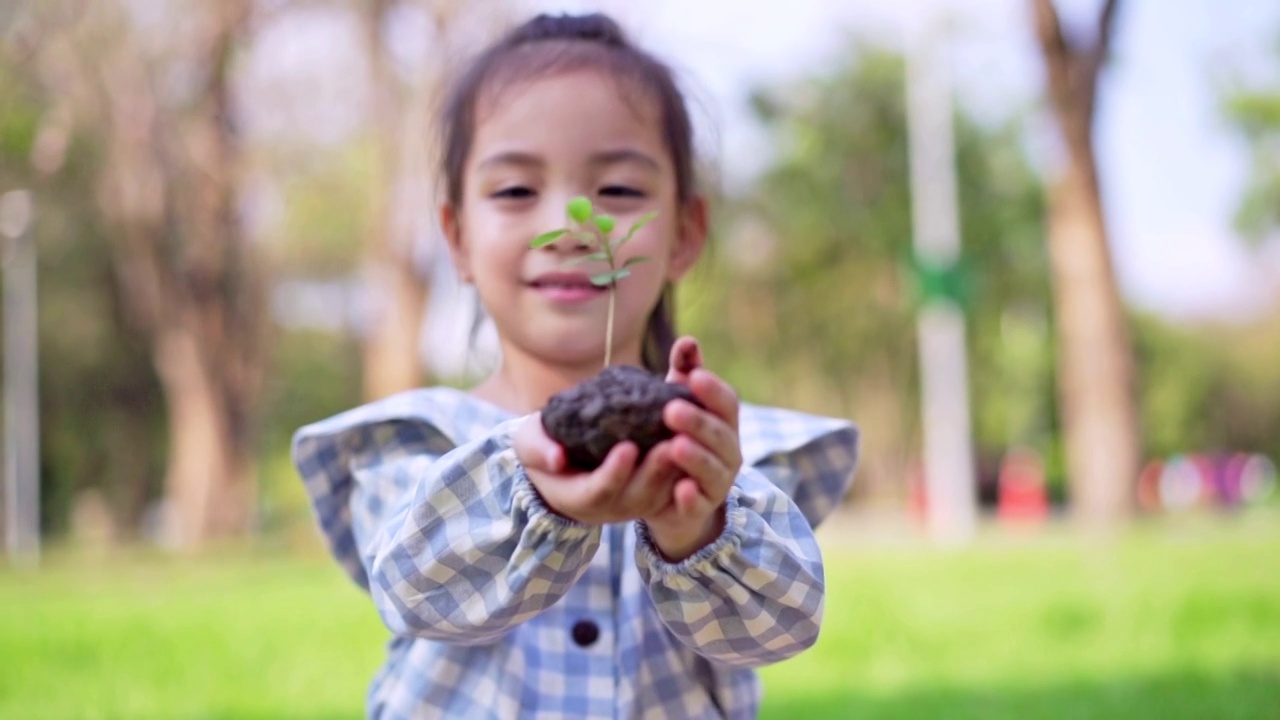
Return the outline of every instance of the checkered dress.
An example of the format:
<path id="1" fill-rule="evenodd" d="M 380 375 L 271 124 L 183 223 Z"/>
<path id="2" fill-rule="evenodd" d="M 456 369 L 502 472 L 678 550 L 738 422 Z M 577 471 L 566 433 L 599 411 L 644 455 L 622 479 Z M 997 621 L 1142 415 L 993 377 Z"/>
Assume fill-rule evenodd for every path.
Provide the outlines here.
<path id="1" fill-rule="evenodd" d="M 545 508 L 515 457 L 509 440 L 517 418 L 453 388 L 418 389 L 352 410 L 298 430 L 293 455 L 331 551 L 355 582 L 368 591 L 391 634 L 387 662 L 369 687 L 368 713 L 371 718 L 753 718 L 762 694 L 753 668 L 791 657 L 813 644 L 818 635 L 824 600 L 823 564 L 811 528 L 834 508 L 851 477 L 856 458 L 857 430 L 844 421 L 743 404 L 739 428 L 745 463 L 727 499 L 727 526 L 720 538 L 687 560 L 670 564 L 656 552 L 641 522 L 591 527 L 564 519 Z"/>

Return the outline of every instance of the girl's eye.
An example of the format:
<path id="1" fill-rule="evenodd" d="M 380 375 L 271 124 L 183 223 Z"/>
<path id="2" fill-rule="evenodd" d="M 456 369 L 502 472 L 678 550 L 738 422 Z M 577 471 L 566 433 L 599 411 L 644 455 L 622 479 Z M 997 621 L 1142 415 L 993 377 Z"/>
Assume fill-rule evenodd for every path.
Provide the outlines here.
<path id="1" fill-rule="evenodd" d="M 512 186 L 494 192 L 491 197 L 499 199 L 523 199 L 533 197 L 534 191 L 530 188 L 522 186 Z"/>
<path id="2" fill-rule="evenodd" d="M 645 197 L 644 191 L 632 187 L 619 185 L 610 185 L 600 189 L 599 193 L 601 196 L 612 197 L 642 198 Z"/>

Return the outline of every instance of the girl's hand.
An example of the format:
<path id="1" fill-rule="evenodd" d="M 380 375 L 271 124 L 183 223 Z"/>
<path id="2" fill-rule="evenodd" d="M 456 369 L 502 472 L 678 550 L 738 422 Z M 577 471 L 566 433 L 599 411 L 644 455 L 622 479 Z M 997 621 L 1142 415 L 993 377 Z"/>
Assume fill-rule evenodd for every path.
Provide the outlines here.
<path id="1" fill-rule="evenodd" d="M 696 340 L 685 336 L 673 345 L 668 381 L 683 384 L 691 389 L 705 409 L 683 400 L 671 401 L 664 410 L 664 422 L 678 434 L 670 442 L 669 457 L 679 472 L 665 503 L 657 512 L 643 517 L 655 544 L 668 560 L 679 561 L 693 554 L 716 539 L 724 531 L 724 503 L 742 465 L 742 459 L 738 428 L 739 402 L 735 391 L 719 377 L 702 367 L 701 355 Z"/>
<path id="2" fill-rule="evenodd" d="M 638 448 L 631 442 L 620 443 L 611 450 L 600 467 L 588 473 L 570 469 L 563 448 L 546 434 L 539 414 L 534 414 L 521 423 L 513 437 L 513 447 L 531 482 L 545 504 L 557 514 L 580 523 L 595 525 L 634 520 L 656 512 L 669 501 L 677 475 L 671 454 L 673 441 L 665 441 L 653 447 L 637 468 Z"/>

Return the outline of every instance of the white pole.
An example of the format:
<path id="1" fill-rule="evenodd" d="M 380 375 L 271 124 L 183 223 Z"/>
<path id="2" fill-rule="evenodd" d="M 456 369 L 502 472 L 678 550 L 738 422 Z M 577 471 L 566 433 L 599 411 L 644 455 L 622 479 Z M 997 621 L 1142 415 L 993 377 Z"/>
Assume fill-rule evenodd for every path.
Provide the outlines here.
<path id="1" fill-rule="evenodd" d="M 971 442 L 964 312 L 952 301 L 929 297 L 918 315 L 918 335 L 923 421 L 924 464 L 928 526 L 932 536 L 942 544 L 961 545 L 972 539 L 976 526 L 976 490 Z M 947 64 L 947 36 L 942 15 L 934 4 L 908 27 L 907 58 L 907 99 L 914 242 L 917 261 L 936 269 L 952 268 L 961 259 L 954 140 L 952 90 Z"/>
<path id="2" fill-rule="evenodd" d="M 31 194 L 26 191 L 10 191 L 0 197 L 0 233 L 5 241 L 3 268 L 4 368 L 4 523 L 6 552 L 15 564 L 36 565 L 39 559 L 39 475 L 37 310 L 36 303 L 37 282 L 36 247 L 29 230 L 33 212 Z"/>

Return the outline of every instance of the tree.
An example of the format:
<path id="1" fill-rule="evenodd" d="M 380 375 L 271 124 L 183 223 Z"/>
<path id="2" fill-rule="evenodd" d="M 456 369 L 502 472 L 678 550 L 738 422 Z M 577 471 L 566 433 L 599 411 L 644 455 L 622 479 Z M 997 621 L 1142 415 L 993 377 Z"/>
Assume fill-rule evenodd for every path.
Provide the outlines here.
<path id="1" fill-rule="evenodd" d="M 88 493 L 104 498 L 110 510 L 110 535 L 127 538 L 141 525 L 148 505 L 158 495 L 163 465 L 163 401 L 143 333 L 126 319 L 111 267 L 111 235 L 94 200 L 100 148 L 86 134 L 72 135 L 66 97 L 55 94 L 39 78 L 48 47 L 39 42 L 37 18 L 19 12 L 0 40 L 0 146 L 0 189 L 23 187 L 35 190 L 37 215 L 34 233 L 39 245 L 39 317 L 41 476 L 41 530 L 46 537 L 65 533 L 75 508 Z"/>
<path id="2" fill-rule="evenodd" d="M 858 43 L 839 66 L 819 76 L 763 90 L 754 98 L 757 112 L 778 148 L 777 158 L 749 192 L 728 202 L 717 225 L 723 231 L 707 264 L 681 291 L 680 325 L 702 339 L 708 356 L 748 399 L 852 417 L 866 428 L 861 478 L 854 488 L 865 498 L 900 501 L 918 443 L 914 308 L 917 294 L 910 277 L 911 221 L 903 60 L 899 55 Z M 1018 124 L 982 125 L 959 110 L 955 121 L 963 254 L 977 276 L 970 298 L 971 383 L 979 449 L 994 454 L 1027 429 L 1009 427 L 1008 388 L 1000 382 L 1003 353 L 1002 321 L 1006 313 L 1044 314 L 1048 305 L 1042 223 L 1043 192 L 1022 151 Z M 1048 382 L 1048 364 L 1024 368 Z"/>
<path id="3" fill-rule="evenodd" d="M 1105 0 L 1097 20 L 1097 34 L 1091 43 L 1072 42 L 1066 35 L 1052 0 L 1032 0 L 1036 32 L 1044 61 L 1050 105 L 1064 149 L 1063 165 L 1048 187 L 1049 212 L 1048 241 L 1053 281 L 1060 403 L 1073 511 L 1084 523 L 1100 527 L 1116 526 L 1131 512 L 1133 488 L 1139 467 L 1141 443 L 1136 404 L 1131 342 L 1111 258 L 1093 143 L 1099 77 L 1108 58 L 1118 0 Z"/>
<path id="4" fill-rule="evenodd" d="M 1229 93 L 1225 99 L 1225 112 L 1246 144 L 1251 159 L 1247 189 L 1238 209 L 1236 219 L 1237 227 L 1251 241 L 1260 242 L 1280 232 L 1280 85 L 1269 86 L 1242 87 Z M 1280 55 L 1280 43 L 1277 43 L 1277 55 Z"/>
<path id="5" fill-rule="evenodd" d="M 72 124 L 101 151 L 95 186 L 100 211 L 112 228 L 111 264 L 124 315 L 146 340 L 147 351 L 163 391 L 169 440 L 164 483 L 166 537 L 177 546 L 195 546 L 210 538 L 244 532 L 253 520 L 255 495 L 254 424 L 255 402 L 264 368 L 266 339 L 263 276 L 239 216 L 239 182 L 243 168 L 232 86 L 236 52 L 248 32 L 252 8 L 249 0 L 204 0 L 162 20 L 167 36 L 143 27 L 131 4 L 108 1 L 77 7 L 55 3 L 46 8 L 46 42 L 42 45 L 41 74 L 51 96 L 63 99 L 49 118 Z"/>
<path id="6" fill-rule="evenodd" d="M 411 83 L 401 83 L 387 43 L 386 29 L 399 3 L 394 0 L 374 0 L 364 4 L 361 15 L 370 63 L 373 99 L 371 117 L 376 168 L 370 186 L 372 214 L 366 242 L 366 264 L 373 311 L 364 339 L 364 394 L 367 399 L 374 399 L 419 386 L 424 378 L 418 344 L 428 290 L 425 274 L 415 260 L 415 231 L 421 227 L 407 211 L 403 189 L 430 165 L 427 108 L 435 106 L 437 81 L 419 68 Z M 433 13 L 438 30 L 446 18 L 444 11 Z M 431 205 L 425 198 L 416 198 L 418 207 Z M 439 76 L 439 68 L 431 68 L 433 76 Z"/>
<path id="7" fill-rule="evenodd" d="M 448 58 L 464 48 L 473 47 L 496 27 L 506 11 L 504 3 L 471 4 L 454 0 L 374 0 L 359 3 L 370 66 L 370 83 L 373 99 L 370 117 L 374 171 L 370 189 L 371 221 L 365 235 L 364 262 L 372 310 L 363 339 L 363 389 L 366 400 L 421 386 L 424 377 L 420 338 L 429 295 L 430 268 L 425 260 L 433 254 L 432 243 L 438 244 L 436 180 L 439 152 L 433 130 L 449 65 Z M 390 44 L 389 29 L 413 15 L 420 20 L 411 25 L 424 31 L 418 41 L 425 46 L 425 59 L 411 64 L 398 63 Z"/>

